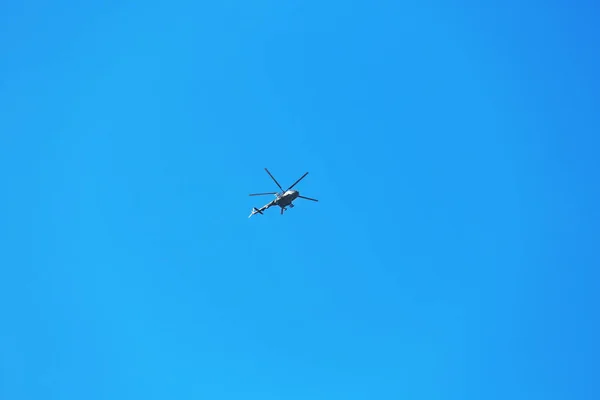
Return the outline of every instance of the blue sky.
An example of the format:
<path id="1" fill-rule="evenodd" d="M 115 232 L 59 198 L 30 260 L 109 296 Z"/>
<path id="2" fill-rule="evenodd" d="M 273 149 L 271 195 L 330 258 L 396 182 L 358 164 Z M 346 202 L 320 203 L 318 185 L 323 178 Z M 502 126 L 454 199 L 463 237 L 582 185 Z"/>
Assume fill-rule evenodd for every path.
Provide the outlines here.
<path id="1" fill-rule="evenodd" d="M 477 2 L 321 1 L 168 1 L 48 2 L 7 0 L 0 5 L 0 164 L 3 181 L 0 280 L 0 399 L 346 399 L 599 399 L 598 382 L 598 222 L 599 45 L 598 8 L 591 1 Z M 247 193 L 276 189 L 263 168 L 268 167 L 284 187 L 309 171 L 297 189 L 321 202 L 300 202 L 283 217 L 274 209 L 248 220 L 251 207 L 264 205 L 270 198 L 248 198 Z"/>

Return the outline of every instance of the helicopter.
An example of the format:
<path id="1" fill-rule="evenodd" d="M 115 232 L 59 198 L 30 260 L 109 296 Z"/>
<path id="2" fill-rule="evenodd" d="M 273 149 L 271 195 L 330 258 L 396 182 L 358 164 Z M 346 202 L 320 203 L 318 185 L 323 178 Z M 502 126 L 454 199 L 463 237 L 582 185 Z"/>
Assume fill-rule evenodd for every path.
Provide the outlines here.
<path id="1" fill-rule="evenodd" d="M 287 207 L 294 208 L 293 200 L 294 202 L 297 198 L 318 202 L 317 199 L 301 196 L 297 190 L 292 190 L 292 188 L 302 180 L 309 173 L 307 172 L 287 189 L 285 191 L 266 167 L 265 170 L 273 180 L 282 192 L 271 192 L 250 194 L 249 196 L 274 195 L 275 199 L 270 202 L 259 209 L 254 206 L 249 218 L 256 214 L 262 214 L 267 209 L 274 206 L 279 206 L 281 209 L 281 216 L 287 209 Z"/>

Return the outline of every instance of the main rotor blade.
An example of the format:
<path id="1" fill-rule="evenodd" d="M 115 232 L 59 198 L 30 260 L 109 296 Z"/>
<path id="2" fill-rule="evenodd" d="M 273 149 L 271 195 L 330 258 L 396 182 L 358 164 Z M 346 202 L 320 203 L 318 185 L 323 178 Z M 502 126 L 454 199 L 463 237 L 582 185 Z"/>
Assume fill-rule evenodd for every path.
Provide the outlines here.
<path id="1" fill-rule="evenodd" d="M 300 198 L 313 201 L 318 202 L 319 200 L 303 196 L 298 196 L 298 198 Z"/>
<path id="2" fill-rule="evenodd" d="M 286 191 L 291 189 L 298 183 L 307 175 L 308 175 L 308 172 L 306 172 L 303 176 L 299 178 L 296 182 L 289 187 Z"/>
<path id="3" fill-rule="evenodd" d="M 269 171 L 266 167 L 265 170 L 277 185 L 281 190 L 283 193 L 283 188 L 281 186 Z"/>
<path id="4" fill-rule="evenodd" d="M 253 196 L 270 195 L 274 195 L 278 193 L 274 192 L 268 192 L 266 193 L 261 193 L 249 194 L 249 196 Z"/>

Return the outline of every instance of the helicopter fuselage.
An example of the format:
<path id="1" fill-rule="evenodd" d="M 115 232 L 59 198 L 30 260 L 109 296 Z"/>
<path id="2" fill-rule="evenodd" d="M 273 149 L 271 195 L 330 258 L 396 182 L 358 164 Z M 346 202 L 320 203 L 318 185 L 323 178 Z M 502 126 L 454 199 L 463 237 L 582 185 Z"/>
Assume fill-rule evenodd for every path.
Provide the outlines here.
<path id="1" fill-rule="evenodd" d="M 295 190 L 288 190 L 282 194 L 278 194 L 276 200 L 274 200 L 274 205 L 277 205 L 283 208 L 290 206 L 292 206 L 293 208 L 292 202 L 299 196 L 299 192 Z"/>

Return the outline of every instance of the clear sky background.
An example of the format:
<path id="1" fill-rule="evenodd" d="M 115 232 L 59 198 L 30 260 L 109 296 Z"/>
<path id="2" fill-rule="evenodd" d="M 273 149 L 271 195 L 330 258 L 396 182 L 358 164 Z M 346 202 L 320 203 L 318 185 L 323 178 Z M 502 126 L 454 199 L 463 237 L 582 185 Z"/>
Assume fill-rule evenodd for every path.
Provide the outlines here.
<path id="1" fill-rule="evenodd" d="M 223 400 L 372 399 L 599 399 L 599 239 L 600 49 L 599 7 L 591 1 L 281 1 L 5 1 L 0 4 L 0 240 L 0 400 L 192 399 Z M 267 167 L 285 187 L 307 171 L 311 172 L 296 188 L 321 202 L 298 201 L 283 217 L 276 208 L 248 220 L 250 210 L 272 199 L 247 197 L 249 193 L 277 189 L 263 168 Z"/>

